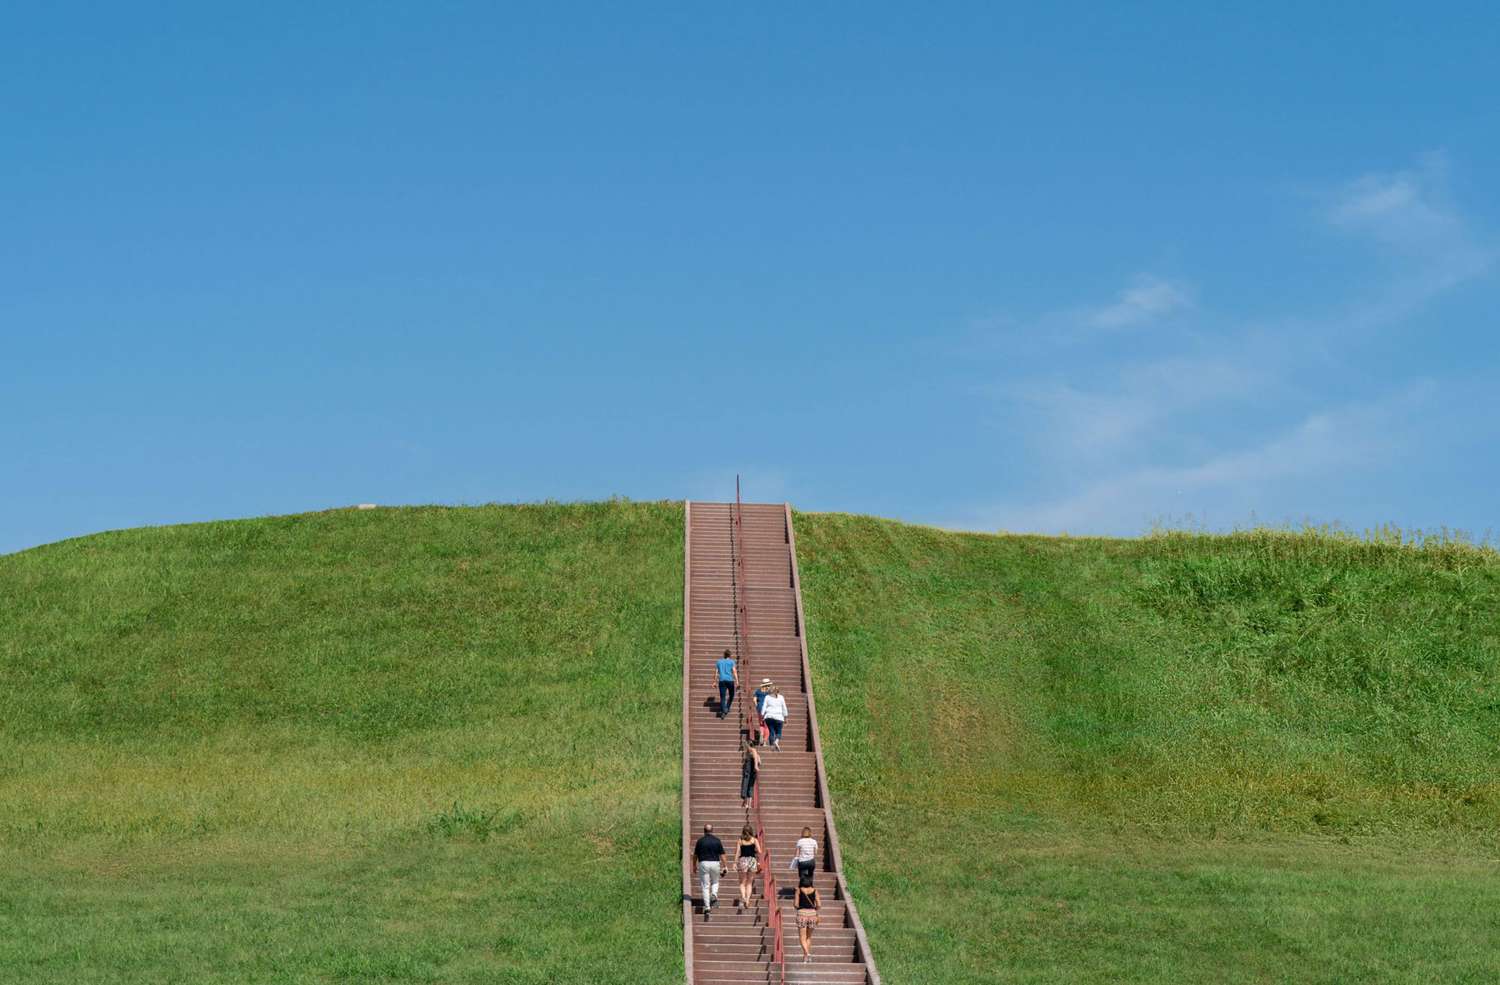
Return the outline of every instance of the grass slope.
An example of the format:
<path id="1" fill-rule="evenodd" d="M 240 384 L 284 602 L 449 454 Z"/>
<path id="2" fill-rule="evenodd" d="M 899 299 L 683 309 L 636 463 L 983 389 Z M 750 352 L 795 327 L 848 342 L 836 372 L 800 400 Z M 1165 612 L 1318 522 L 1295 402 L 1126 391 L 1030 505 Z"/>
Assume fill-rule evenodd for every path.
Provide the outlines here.
<path id="1" fill-rule="evenodd" d="M 681 979 L 678 840 L 682 513 L 676 505 L 613 504 L 344 512 L 102 534 L 0 558 L 0 854 L 0 981 L 36 983 L 390 982 L 647 983 Z"/>
<path id="2" fill-rule="evenodd" d="M 1500 887 L 1496 830 L 1500 818 L 1500 564 L 1492 554 L 1455 546 L 1419 550 L 1278 534 L 1117 541 L 959 535 L 846 515 L 798 514 L 798 543 L 823 737 L 850 876 L 886 980 L 895 983 L 1274 982 L 1492 982 L 1500 979 Z"/>
<path id="3" fill-rule="evenodd" d="M 676 505 L 613 504 L 344 512 L 105 534 L 0 558 L 0 982 L 157 982 L 678 982 L 682 970 L 677 878 L 682 516 Z M 1489 982 L 1500 979 L 1499 734 L 1500 563 L 1462 548 L 1411 550 L 1278 535 L 1107 541 L 955 535 L 863 518 L 803 513 L 796 523 L 829 770 L 851 877 L 890 985 L 985 982 Z"/>

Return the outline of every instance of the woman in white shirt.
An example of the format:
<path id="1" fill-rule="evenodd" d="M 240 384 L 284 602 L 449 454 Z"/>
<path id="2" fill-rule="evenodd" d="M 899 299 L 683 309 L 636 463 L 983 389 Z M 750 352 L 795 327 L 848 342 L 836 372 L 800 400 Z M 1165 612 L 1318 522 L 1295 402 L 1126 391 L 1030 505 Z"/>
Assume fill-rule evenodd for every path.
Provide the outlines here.
<path id="1" fill-rule="evenodd" d="M 800 879 L 810 880 L 816 867 L 816 856 L 818 848 L 818 843 L 812 836 L 811 827 L 803 827 L 802 835 L 796 843 L 792 860 L 792 864 L 798 871 Z"/>
<path id="2" fill-rule="evenodd" d="M 773 685 L 762 706 L 761 714 L 770 732 L 771 749 L 779 751 L 780 747 L 779 743 L 787 715 L 787 708 L 786 699 L 782 696 L 778 687 Z"/>

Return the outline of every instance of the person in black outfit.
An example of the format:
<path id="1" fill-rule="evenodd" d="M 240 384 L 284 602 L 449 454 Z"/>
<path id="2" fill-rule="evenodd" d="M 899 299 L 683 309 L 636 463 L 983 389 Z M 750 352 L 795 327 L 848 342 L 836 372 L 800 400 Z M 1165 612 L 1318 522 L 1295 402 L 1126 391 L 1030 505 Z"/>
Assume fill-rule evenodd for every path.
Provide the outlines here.
<path id="1" fill-rule="evenodd" d="M 743 827 L 741 836 L 737 844 L 738 850 L 736 865 L 739 873 L 740 897 L 737 904 L 748 909 L 752 903 L 754 875 L 759 871 L 759 860 L 762 853 L 762 843 L 748 823 Z"/>
<path id="2" fill-rule="evenodd" d="M 742 774 L 740 794 L 743 802 L 742 809 L 749 810 L 752 805 L 752 799 L 761 763 L 759 752 L 747 742 L 742 740 L 741 744 L 742 754 Z"/>
<path id="3" fill-rule="evenodd" d="M 813 929 L 818 925 L 820 901 L 818 891 L 814 885 L 812 875 L 808 873 L 800 876 L 795 901 L 799 942 L 804 955 L 804 963 L 812 963 L 811 946 Z"/>
<path id="4" fill-rule="evenodd" d="M 703 835 L 696 842 L 693 851 L 693 858 L 698 870 L 703 902 L 703 912 L 705 920 L 709 918 L 713 903 L 717 901 L 721 872 L 721 862 L 725 851 L 721 842 L 713 833 L 712 824 L 705 824 Z"/>

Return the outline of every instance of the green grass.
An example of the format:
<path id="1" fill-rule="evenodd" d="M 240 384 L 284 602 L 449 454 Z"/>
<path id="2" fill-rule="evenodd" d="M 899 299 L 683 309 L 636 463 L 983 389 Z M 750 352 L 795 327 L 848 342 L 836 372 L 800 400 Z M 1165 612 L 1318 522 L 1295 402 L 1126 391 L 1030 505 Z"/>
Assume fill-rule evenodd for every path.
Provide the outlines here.
<path id="1" fill-rule="evenodd" d="M 103 534 L 0 558 L 0 982 L 38 983 L 655 983 L 681 980 L 678 832 L 682 513 L 675 504 L 614 504 L 353 511 Z M 819 706 L 848 871 L 888 983 L 1496 982 L 1500 973 L 1500 563 L 1492 553 L 1450 544 L 1404 547 L 1284 533 L 1117 541 L 957 535 L 863 518 L 801 513 L 796 520 Z"/>
<path id="2" fill-rule="evenodd" d="M 102 534 L 0 558 L 0 854 L 0 981 L 33 983 L 392 982 L 636 983 L 678 981 L 682 970 L 678 893 L 682 510 L 675 505 L 614 503 L 592 505 L 355 511 Z"/>
<path id="3" fill-rule="evenodd" d="M 825 751 L 851 880 L 884 977 L 893 983 L 1062 982 L 1489 982 L 1500 980 L 1500 685 L 1500 563 L 1493 553 L 1448 543 L 1416 548 L 1269 532 L 1223 537 L 1167 536 L 1128 541 L 958 535 L 846 515 L 798 514 L 798 545 Z"/>

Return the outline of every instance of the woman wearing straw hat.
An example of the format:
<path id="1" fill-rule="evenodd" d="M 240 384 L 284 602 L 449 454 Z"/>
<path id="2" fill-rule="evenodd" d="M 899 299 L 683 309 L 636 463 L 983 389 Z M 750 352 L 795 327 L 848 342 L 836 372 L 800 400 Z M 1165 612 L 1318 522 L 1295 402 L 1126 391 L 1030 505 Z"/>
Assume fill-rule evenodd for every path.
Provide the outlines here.
<path id="1" fill-rule="evenodd" d="M 765 699 L 770 693 L 773 683 L 770 677 L 765 677 L 760 683 L 753 695 L 758 715 L 763 715 L 763 711 Z M 760 728 L 760 734 L 756 736 L 755 741 L 760 742 L 768 742 L 769 730 L 763 723 Z"/>
<path id="2" fill-rule="evenodd" d="M 773 685 L 773 681 L 768 676 L 762 679 L 754 694 L 757 710 L 759 713 L 763 708 L 764 702 Z"/>

